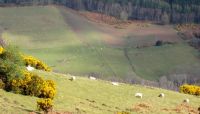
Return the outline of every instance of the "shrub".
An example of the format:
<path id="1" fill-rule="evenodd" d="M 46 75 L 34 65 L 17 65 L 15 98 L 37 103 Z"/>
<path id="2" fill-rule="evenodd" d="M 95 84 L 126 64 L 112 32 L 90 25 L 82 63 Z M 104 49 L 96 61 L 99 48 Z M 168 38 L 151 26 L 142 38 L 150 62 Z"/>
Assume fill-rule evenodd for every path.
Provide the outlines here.
<path id="1" fill-rule="evenodd" d="M 48 80 L 44 80 L 40 77 L 36 75 L 34 75 L 31 77 L 31 81 L 29 82 L 28 83 L 28 87 L 26 91 L 26 95 L 27 94 L 35 96 L 42 98 L 49 98 L 53 99 L 56 93 L 55 83 L 52 81 Z"/>
<path id="2" fill-rule="evenodd" d="M 185 85 L 180 86 L 180 92 L 183 93 L 188 94 L 195 95 L 199 96 L 200 94 L 200 86 L 193 85 L 189 85 L 185 84 Z"/>
<path id="3" fill-rule="evenodd" d="M 0 55 L 0 79 L 7 85 L 5 85 L 6 90 L 9 90 L 10 89 L 9 84 L 11 80 L 16 78 L 20 78 L 22 75 L 21 68 L 22 70 L 23 61 L 21 57 L 17 48 L 15 47 L 7 46 L 9 47 L 4 48 L 0 47 L 0 49 L 2 53 Z"/>
<path id="4" fill-rule="evenodd" d="M 0 46 L 0 55 L 4 52 L 4 48 Z"/>
<path id="5" fill-rule="evenodd" d="M 0 89 L 4 89 L 5 88 L 5 84 L 0 78 Z"/>
<path id="6" fill-rule="evenodd" d="M 195 37 L 199 39 L 200 37 L 200 32 L 198 31 L 199 32 L 195 31 L 193 34 Z"/>
<path id="7" fill-rule="evenodd" d="M 33 75 L 31 78 L 31 80 L 27 82 L 27 89 L 25 90 L 26 94 L 33 96 L 37 96 L 37 97 L 41 94 L 40 91 L 41 88 L 43 83 L 44 83 L 44 80 L 40 77 L 36 75 Z"/>
<path id="8" fill-rule="evenodd" d="M 37 102 L 37 109 L 40 111 L 44 111 L 46 113 L 52 110 L 53 106 L 52 99 L 47 98 L 45 99 L 39 99 Z"/>
<path id="9" fill-rule="evenodd" d="M 24 62 L 21 56 L 18 48 L 14 46 L 8 46 L 4 48 L 3 47 L 3 52 L 0 56 L 0 58 L 2 58 L 4 60 L 9 60 L 9 61 L 14 63 L 18 65 L 19 66 L 23 66 Z"/>
<path id="10" fill-rule="evenodd" d="M 1 59 L 0 58 L 1 63 L 0 61 L 0 73 L 1 77 L 0 77 L 4 83 L 8 83 L 13 79 L 21 77 L 22 73 L 21 71 L 21 67 L 14 63 L 8 60 L 4 60 L 4 61 Z"/>
<path id="11" fill-rule="evenodd" d="M 56 93 L 56 87 L 54 81 L 50 80 L 45 80 L 41 77 L 26 70 L 22 70 L 24 69 L 24 65 L 30 65 L 38 69 L 47 71 L 51 71 L 51 69 L 45 64 L 39 60 L 31 56 L 22 56 L 16 47 L 8 46 L 4 48 L 0 46 L 0 89 L 6 89 L 7 91 L 11 91 L 15 93 L 21 94 L 34 96 L 42 98 L 46 98 L 37 102 L 38 108 L 46 112 L 51 109 L 52 109 L 53 105 L 52 104 L 52 100 L 54 97 Z"/>
<path id="12" fill-rule="evenodd" d="M 16 93 L 21 94 L 27 95 L 31 95 L 29 91 L 28 90 L 30 84 L 29 84 L 32 80 L 33 74 L 27 71 L 23 71 L 23 73 L 24 77 L 22 78 L 17 78 L 12 80 L 10 86 L 11 86 L 11 90 Z"/>
<path id="13" fill-rule="evenodd" d="M 22 94 L 26 95 L 37 96 L 35 97 L 45 98 L 49 98 L 53 99 L 56 93 L 56 89 L 54 81 L 50 80 L 45 80 L 37 75 L 26 71 L 24 71 L 24 78 L 22 79 L 16 79 L 12 80 L 11 87 L 13 92 Z"/>
<path id="14" fill-rule="evenodd" d="M 53 99 L 56 93 L 55 83 L 51 80 L 47 80 L 45 81 L 44 81 L 40 89 L 40 93 L 38 97 L 45 98 L 49 98 Z"/>
<path id="15" fill-rule="evenodd" d="M 162 46 L 163 45 L 163 41 L 160 40 L 156 41 L 155 47 L 156 46 Z"/>
<path id="16" fill-rule="evenodd" d="M 29 65 L 35 67 L 37 69 L 46 71 L 50 72 L 51 71 L 50 67 L 49 67 L 41 61 L 39 59 L 35 58 L 32 56 L 28 56 L 22 55 L 23 58 L 25 62 L 25 65 L 28 66 Z"/>

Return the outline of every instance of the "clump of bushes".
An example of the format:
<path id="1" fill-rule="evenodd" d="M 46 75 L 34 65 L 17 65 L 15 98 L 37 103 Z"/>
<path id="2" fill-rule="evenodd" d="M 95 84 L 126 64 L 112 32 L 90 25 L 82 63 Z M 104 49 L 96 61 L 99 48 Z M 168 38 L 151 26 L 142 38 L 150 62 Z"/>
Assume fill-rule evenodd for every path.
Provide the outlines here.
<path id="1" fill-rule="evenodd" d="M 20 94 L 34 96 L 38 97 L 43 99 L 37 102 L 38 109 L 47 112 L 48 110 L 53 108 L 52 101 L 55 96 L 56 92 L 56 86 L 53 80 L 44 80 L 43 78 L 36 74 L 30 72 L 25 69 L 25 65 L 30 65 L 40 70 L 51 71 L 51 69 L 45 64 L 39 60 L 31 56 L 22 56 L 16 47 L 8 46 L 4 47 L 0 46 L 0 89 L 4 89 L 7 91 L 11 91 L 15 93 Z"/>
<path id="2" fill-rule="evenodd" d="M 181 31 L 187 29 L 197 29 L 197 25 L 195 24 L 179 24 L 175 26 L 175 28 L 177 31 Z"/>
<path id="3" fill-rule="evenodd" d="M 163 45 L 163 41 L 162 40 L 158 40 L 157 42 L 156 40 L 155 46 L 162 46 Z"/>
<path id="4" fill-rule="evenodd" d="M 1 55 L 4 51 L 4 48 L 2 47 L 0 47 L 0 53 Z"/>
<path id="5" fill-rule="evenodd" d="M 10 46 L 9 45 L 6 49 L 2 47 L 0 47 L 1 51 L 0 58 L 0 80 L 2 80 L 2 81 L 5 85 L 5 89 L 9 91 L 10 89 L 10 83 L 13 79 L 20 78 L 22 77 L 22 73 L 21 69 L 23 69 L 23 60 L 22 60 L 20 55 L 18 51 L 15 47 Z"/>
<path id="6" fill-rule="evenodd" d="M 0 78 L 0 89 L 4 89 L 5 88 L 5 84 Z"/>
<path id="7" fill-rule="evenodd" d="M 200 37 L 200 32 L 199 31 L 195 31 L 193 34 L 195 37 L 199 39 Z"/>
<path id="8" fill-rule="evenodd" d="M 52 99 L 47 98 L 45 99 L 39 99 L 37 102 L 37 109 L 40 111 L 44 111 L 46 113 L 52 110 L 53 106 Z"/>
<path id="9" fill-rule="evenodd" d="M 32 56 L 28 56 L 22 55 L 23 58 L 25 62 L 25 65 L 28 66 L 29 65 L 39 70 L 42 70 L 50 72 L 51 70 L 51 68 L 49 67 L 41 61 L 38 59 Z"/>
<path id="10" fill-rule="evenodd" d="M 52 80 L 45 80 L 39 76 L 35 74 L 34 74 L 26 71 L 25 70 L 24 77 L 19 79 L 15 79 L 11 81 L 11 90 L 16 93 L 27 95 L 35 96 L 41 98 L 48 98 L 53 99 L 56 93 L 56 89 L 55 84 Z"/>
<path id="11" fill-rule="evenodd" d="M 200 86 L 192 85 L 185 84 L 185 85 L 180 86 L 180 92 L 182 93 L 189 94 L 193 95 L 200 96 Z"/>

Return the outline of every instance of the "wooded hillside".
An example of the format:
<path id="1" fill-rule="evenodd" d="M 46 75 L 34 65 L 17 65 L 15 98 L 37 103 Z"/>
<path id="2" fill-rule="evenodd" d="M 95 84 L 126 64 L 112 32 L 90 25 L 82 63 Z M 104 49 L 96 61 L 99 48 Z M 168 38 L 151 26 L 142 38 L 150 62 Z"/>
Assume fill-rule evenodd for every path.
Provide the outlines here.
<path id="1" fill-rule="evenodd" d="M 24 5 L 39 5 L 58 4 L 62 5 L 78 10 L 86 10 L 96 12 L 98 12 L 109 15 L 119 18 L 123 20 L 130 19 L 147 20 L 151 20 L 157 22 L 162 22 L 163 24 L 172 23 L 190 23 L 194 22 L 196 23 L 200 23 L 200 1 L 198 0 L 0 0 L 0 4 L 1 6 L 9 4 Z"/>

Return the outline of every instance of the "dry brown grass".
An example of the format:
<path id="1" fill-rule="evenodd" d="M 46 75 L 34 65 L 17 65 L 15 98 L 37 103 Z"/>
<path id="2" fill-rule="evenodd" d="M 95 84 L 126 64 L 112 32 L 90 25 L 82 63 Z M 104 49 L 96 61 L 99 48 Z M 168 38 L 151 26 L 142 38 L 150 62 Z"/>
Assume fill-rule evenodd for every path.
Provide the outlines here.
<path id="1" fill-rule="evenodd" d="M 136 113 L 141 113 L 144 114 L 142 113 L 146 114 L 144 113 L 152 112 L 153 106 L 149 103 L 141 102 L 143 103 L 139 103 L 133 106 L 133 108 L 129 111 L 138 112 Z"/>
<path id="2" fill-rule="evenodd" d="M 162 110 L 166 112 L 176 113 L 181 114 L 199 114 L 198 109 L 194 107 L 193 107 L 186 103 L 183 103 L 178 105 L 174 108 L 163 108 Z"/>
<path id="3" fill-rule="evenodd" d="M 113 28 L 122 29 L 123 29 L 127 27 L 133 22 L 131 21 L 123 21 L 116 18 L 112 16 L 107 15 L 99 13 L 91 12 L 83 11 L 85 12 L 79 12 L 79 14 L 83 16 L 89 20 L 97 23 L 112 25 L 115 27 Z"/>
<path id="4" fill-rule="evenodd" d="M 179 104 L 174 107 L 168 108 L 170 107 L 158 108 L 158 106 L 153 105 L 150 103 L 145 102 L 142 102 L 135 104 L 131 109 L 127 109 L 127 111 L 134 112 L 142 114 L 145 114 L 154 113 L 158 111 L 158 112 L 161 111 L 167 113 L 185 114 L 200 114 L 200 111 L 198 111 L 198 108 L 196 108 L 190 105 L 191 104 L 183 103 Z"/>
<path id="5" fill-rule="evenodd" d="M 198 24 L 183 24 L 181 25 L 177 25 L 175 28 L 176 30 L 183 34 L 184 38 L 184 39 L 188 40 L 186 39 L 190 39 L 197 36 L 195 36 L 196 34 L 199 35 L 200 33 L 200 25 Z"/>
<path id="6" fill-rule="evenodd" d="M 197 109 L 193 107 L 188 104 L 184 103 L 183 103 L 179 105 L 177 105 L 175 109 L 171 109 L 177 112 L 178 113 L 184 113 L 185 112 L 189 114 L 198 114 L 198 110 Z"/>

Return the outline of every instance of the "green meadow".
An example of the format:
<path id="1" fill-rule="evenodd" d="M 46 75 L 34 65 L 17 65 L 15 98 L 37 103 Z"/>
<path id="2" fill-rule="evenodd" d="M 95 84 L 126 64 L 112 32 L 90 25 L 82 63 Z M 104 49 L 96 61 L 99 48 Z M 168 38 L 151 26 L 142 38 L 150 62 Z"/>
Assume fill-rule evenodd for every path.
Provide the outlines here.
<path id="1" fill-rule="evenodd" d="M 152 46 L 138 49 L 140 48 L 133 47 L 140 43 L 153 41 L 154 37 L 153 35 L 146 36 L 139 40 L 141 36 L 134 36 L 134 32 L 129 30 L 132 34 L 133 37 L 127 39 L 128 35 L 118 38 L 114 32 L 110 33 L 104 31 L 111 28 L 105 26 L 101 26 L 93 22 L 88 21 L 87 19 L 79 15 L 74 11 L 62 7 L 52 6 L 32 6 L 30 7 L 12 7 L 0 8 L 0 26 L 2 33 L 2 38 L 8 42 L 16 45 L 25 53 L 37 57 L 45 62 L 54 69 L 55 72 L 85 76 L 92 75 L 106 79 L 113 79 L 114 76 L 116 80 L 122 80 L 134 75 L 135 76 L 139 76 L 145 79 L 156 80 L 161 76 L 166 75 L 179 68 L 199 66 L 198 52 L 187 44 L 181 41 L 172 45 L 166 45 L 159 47 Z M 123 45 L 111 45 L 104 41 L 108 37 L 114 39 L 119 39 Z M 125 54 L 126 49 L 129 58 L 129 60 Z M 127 31 L 125 30 L 115 30 L 118 31 Z M 155 27 L 159 25 L 154 25 Z"/>

